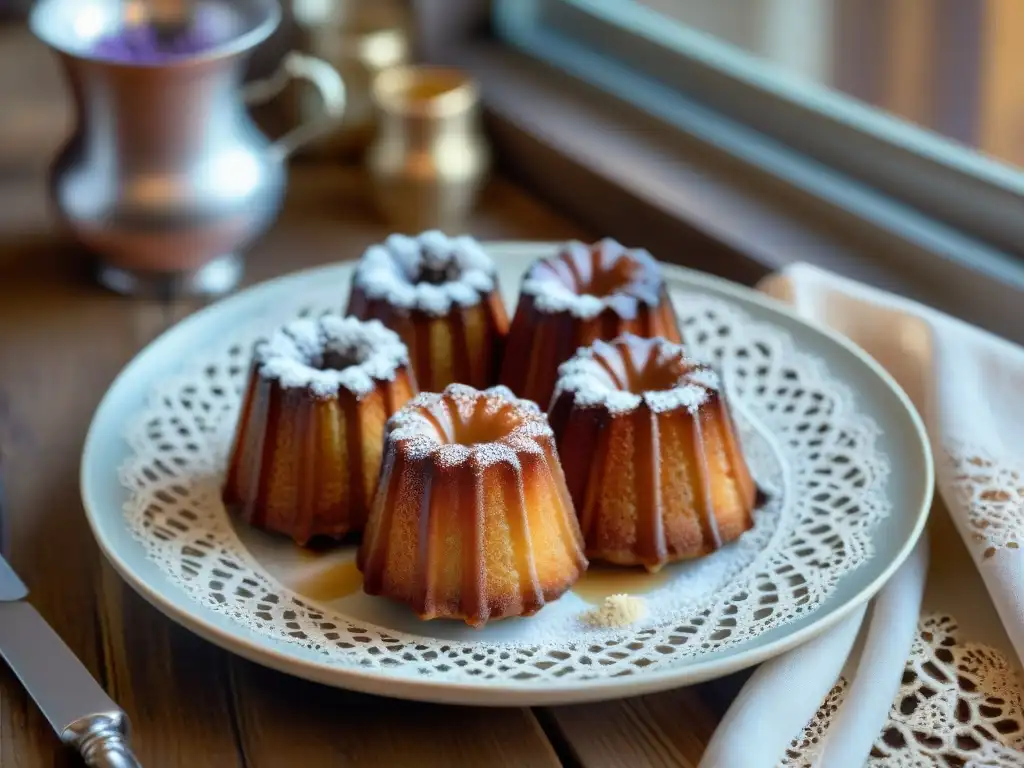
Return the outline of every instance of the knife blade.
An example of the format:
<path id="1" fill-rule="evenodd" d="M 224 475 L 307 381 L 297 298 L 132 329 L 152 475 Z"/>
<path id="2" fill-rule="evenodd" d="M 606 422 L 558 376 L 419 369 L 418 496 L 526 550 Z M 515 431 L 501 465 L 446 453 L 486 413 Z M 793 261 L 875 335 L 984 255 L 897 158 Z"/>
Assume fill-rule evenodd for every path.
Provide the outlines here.
<path id="1" fill-rule="evenodd" d="M 20 601 L 27 597 L 28 593 L 28 589 L 22 582 L 0 553 L 0 603 L 7 602 Z"/>
<path id="2" fill-rule="evenodd" d="M 87 765 L 93 768 L 141 768 L 128 744 L 128 720 L 124 712 L 115 704 L 64 642 L 35 609 L 25 600 L 29 591 L 4 558 L 0 555 L 0 655 L 8 664 L 63 742 L 78 750 Z"/>
<path id="3" fill-rule="evenodd" d="M 0 557 L 6 553 L 9 540 L 9 536 L 4 511 L 4 492 L 2 476 L 0 476 Z M 0 459 L 2 459 L 2 452 L 0 452 Z"/>

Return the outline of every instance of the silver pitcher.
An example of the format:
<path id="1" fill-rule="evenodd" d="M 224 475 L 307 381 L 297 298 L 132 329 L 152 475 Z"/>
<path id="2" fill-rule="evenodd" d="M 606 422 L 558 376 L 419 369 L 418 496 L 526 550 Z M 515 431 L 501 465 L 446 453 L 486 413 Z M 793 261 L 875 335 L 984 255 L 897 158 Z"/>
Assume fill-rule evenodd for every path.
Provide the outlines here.
<path id="1" fill-rule="evenodd" d="M 207 6 L 227 28 L 220 43 L 202 52 L 148 63 L 109 59 L 97 53 L 97 43 L 130 28 L 125 0 L 40 0 L 29 18 L 34 33 L 59 54 L 67 75 L 77 111 L 77 128 L 55 161 L 51 173 L 51 193 L 59 214 L 79 240 L 99 257 L 98 280 L 109 288 L 126 294 L 153 290 L 214 294 L 232 289 L 242 274 L 239 251 L 269 227 L 280 207 L 286 183 L 286 159 L 293 150 L 337 126 L 344 107 L 345 91 L 340 75 L 323 61 L 296 53 L 287 55 L 279 72 L 269 80 L 242 87 L 244 64 L 252 50 L 269 37 L 281 21 L 278 0 L 200 0 L 199 9 Z M 246 105 L 265 101 L 284 91 L 291 79 L 309 79 L 324 98 L 324 115 L 273 142 L 260 133 L 246 111 Z"/>

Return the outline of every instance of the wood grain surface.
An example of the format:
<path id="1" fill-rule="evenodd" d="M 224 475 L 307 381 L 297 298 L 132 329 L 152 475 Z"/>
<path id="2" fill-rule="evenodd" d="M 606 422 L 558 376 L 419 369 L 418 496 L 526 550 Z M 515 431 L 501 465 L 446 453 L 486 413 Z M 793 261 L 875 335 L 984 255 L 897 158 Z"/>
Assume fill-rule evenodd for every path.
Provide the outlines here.
<path id="1" fill-rule="evenodd" d="M 198 302 L 127 299 L 107 293 L 90 282 L 87 257 L 54 226 L 44 198 L 43 170 L 60 125 L 30 150 L 0 162 L 0 464 L 10 536 L 6 553 L 31 590 L 32 602 L 131 717 L 138 756 L 147 768 L 319 766 L 695 766 L 723 705 L 715 691 L 729 690 L 726 683 L 612 703 L 540 710 L 460 708 L 408 703 L 340 691 L 291 678 L 236 658 L 180 628 L 143 601 L 105 564 L 86 526 L 78 489 L 78 468 L 86 429 L 96 405 L 119 370 L 152 338 L 199 307 Z M 353 258 L 389 232 L 370 205 L 360 172 L 331 167 L 298 167 L 294 171 L 285 207 L 275 227 L 248 253 L 247 284 L 315 264 Z M 0 768 L 47 768 L 80 764 L 59 743 L 10 672 L 0 665 Z M 467 229 L 481 239 L 554 239 L 594 237 L 499 178 L 490 183 Z M 4 93 L 13 87 L 39 110 L 43 92 L 61 93 L 52 67 L 33 69 L 38 85 L 29 89 L 17 78 L 0 76 L 0 145 L 7 129 L 25 138 L 24 122 L 3 123 L 16 101 Z M 10 41 L 0 33 L 0 58 Z M 25 57 L 40 55 L 30 44 Z"/>

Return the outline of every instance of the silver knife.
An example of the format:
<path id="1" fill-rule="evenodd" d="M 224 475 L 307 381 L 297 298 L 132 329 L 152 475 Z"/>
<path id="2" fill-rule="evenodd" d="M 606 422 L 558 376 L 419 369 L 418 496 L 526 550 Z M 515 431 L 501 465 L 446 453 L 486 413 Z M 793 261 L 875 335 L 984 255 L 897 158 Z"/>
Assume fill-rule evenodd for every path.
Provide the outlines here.
<path id="1" fill-rule="evenodd" d="M 67 646 L 36 610 L 26 600 L 28 590 L 5 560 L 0 555 L 0 655 L 9 665 L 63 742 L 78 750 L 87 765 L 93 768 L 142 768 L 128 746 L 128 717 L 109 697 Z"/>

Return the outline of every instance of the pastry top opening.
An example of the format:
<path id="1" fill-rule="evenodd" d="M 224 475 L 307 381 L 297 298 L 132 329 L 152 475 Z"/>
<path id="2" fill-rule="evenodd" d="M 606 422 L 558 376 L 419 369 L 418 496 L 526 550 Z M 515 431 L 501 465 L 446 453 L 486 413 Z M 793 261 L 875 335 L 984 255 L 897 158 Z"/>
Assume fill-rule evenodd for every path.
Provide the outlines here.
<path id="1" fill-rule="evenodd" d="M 533 401 L 517 399 L 509 389 L 500 386 L 480 391 L 462 384 L 451 384 L 441 393 L 423 393 L 410 401 L 391 418 L 388 424 L 388 440 L 397 442 L 411 459 L 433 457 L 442 465 L 453 466 L 474 460 L 481 466 L 502 461 L 518 463 L 523 453 L 538 454 L 543 452 L 545 439 L 550 442 L 554 438 L 545 416 Z"/>
<path id="2" fill-rule="evenodd" d="M 366 359 L 366 354 L 351 350 L 344 350 L 325 348 L 321 355 L 312 357 L 308 364 L 320 371 L 331 371 L 340 372 L 350 367 L 360 365 Z"/>
<path id="3" fill-rule="evenodd" d="M 656 307 L 662 299 L 663 282 L 658 264 L 647 250 L 625 247 L 616 241 L 607 238 L 590 245 L 575 241 L 567 242 L 554 257 L 539 260 L 530 268 L 523 282 L 522 291 L 533 296 L 537 307 L 544 312 L 569 312 L 577 317 L 588 318 L 610 309 L 627 318 L 635 317 L 641 305 Z"/>
<path id="4" fill-rule="evenodd" d="M 409 363 L 407 349 L 398 336 L 376 320 L 362 321 L 355 318 L 325 315 L 317 319 L 300 319 L 285 325 L 268 339 L 259 343 L 256 349 L 256 360 L 261 377 L 277 380 L 284 388 L 307 388 L 318 397 L 336 396 L 342 387 L 360 397 L 372 392 L 377 382 L 394 380 L 398 370 Z"/>
<path id="5" fill-rule="evenodd" d="M 475 306 L 496 287 L 496 270 L 493 262 L 476 240 L 466 235 L 449 237 L 438 231 L 426 231 L 414 237 L 397 234 L 391 235 L 384 242 L 367 248 L 356 268 L 353 284 L 371 299 L 382 299 L 394 306 L 440 316 L 447 314 L 455 306 Z"/>
<path id="6" fill-rule="evenodd" d="M 522 416 L 512 405 L 501 408 L 485 408 L 473 411 L 468 417 L 457 408 L 447 408 L 446 412 L 448 417 L 446 433 L 442 435 L 442 442 L 470 446 L 503 441 L 524 422 Z"/>
<path id="7" fill-rule="evenodd" d="M 611 342 L 598 341 L 588 347 L 579 349 L 575 356 L 561 366 L 555 390 L 555 399 L 565 393 L 572 394 L 576 407 L 603 407 L 613 413 L 628 412 L 644 404 L 656 413 L 684 408 L 694 413 L 720 390 L 719 377 L 711 368 L 687 358 L 681 345 L 659 338 L 649 339 L 626 333 Z"/>

